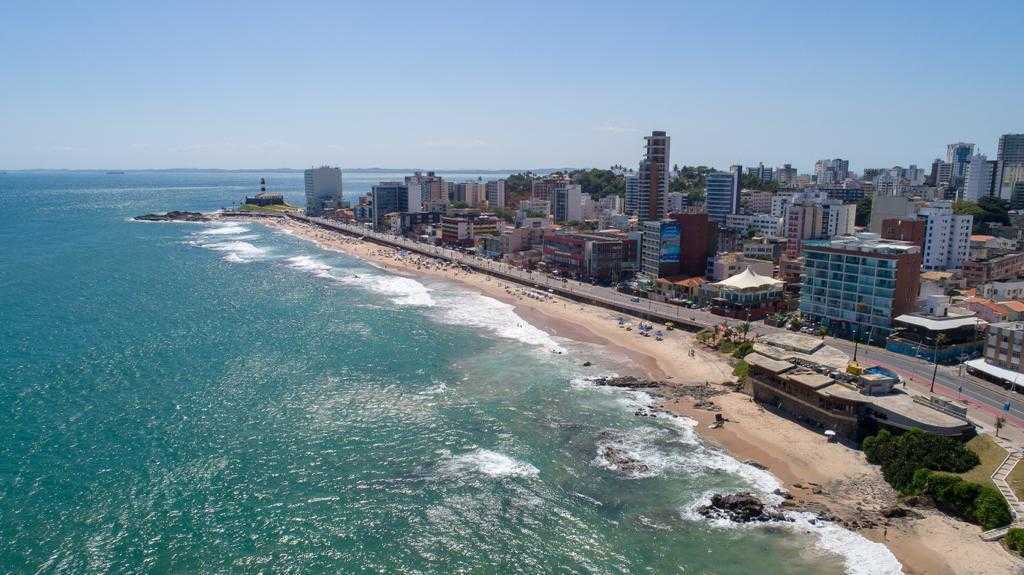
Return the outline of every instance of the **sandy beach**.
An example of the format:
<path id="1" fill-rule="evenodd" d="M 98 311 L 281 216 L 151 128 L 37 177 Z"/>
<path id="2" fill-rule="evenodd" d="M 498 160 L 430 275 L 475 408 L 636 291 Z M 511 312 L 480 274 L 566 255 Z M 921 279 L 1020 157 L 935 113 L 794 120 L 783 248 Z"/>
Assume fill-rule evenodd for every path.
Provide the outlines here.
<path id="1" fill-rule="evenodd" d="M 886 544 L 909 574 L 1003 574 L 1016 572 L 1020 563 L 998 543 L 984 543 L 978 536 L 981 528 L 945 516 L 931 509 L 914 509 L 918 517 L 886 519 L 881 512 L 896 503 L 896 494 L 883 480 L 877 467 L 868 464 L 862 453 L 838 443 L 827 443 L 823 436 L 760 407 L 749 396 L 733 390 L 732 367 L 725 357 L 698 344 L 691 333 L 678 330 L 666 331 L 663 342 L 620 327 L 619 313 L 550 295 L 541 297 L 533 290 L 483 274 L 464 271 L 439 261 L 416 255 L 400 255 L 397 250 L 350 238 L 292 220 L 262 219 L 258 222 L 313 242 L 326 249 L 340 251 L 410 277 L 429 277 L 457 282 L 516 307 L 516 312 L 531 324 L 560 337 L 603 346 L 635 363 L 638 374 L 664 383 L 662 410 L 697 420 L 700 436 L 738 459 L 762 466 L 778 478 L 793 498 L 785 503 L 797 509 L 825 509 L 839 522 L 871 540 Z M 673 392 L 674 387 L 708 383 L 715 389 L 712 407 Z M 709 427 L 718 412 L 729 421 L 719 429 Z M 626 318 L 635 327 L 640 321 L 635 318 Z"/>

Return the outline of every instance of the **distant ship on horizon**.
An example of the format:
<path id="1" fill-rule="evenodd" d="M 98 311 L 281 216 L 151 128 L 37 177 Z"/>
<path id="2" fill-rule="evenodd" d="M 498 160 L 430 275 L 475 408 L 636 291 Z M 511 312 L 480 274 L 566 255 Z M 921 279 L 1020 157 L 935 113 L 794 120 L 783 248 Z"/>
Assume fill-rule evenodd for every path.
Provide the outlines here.
<path id="1" fill-rule="evenodd" d="M 126 173 L 125 171 L 107 171 L 106 174 L 113 175 L 122 175 Z"/>

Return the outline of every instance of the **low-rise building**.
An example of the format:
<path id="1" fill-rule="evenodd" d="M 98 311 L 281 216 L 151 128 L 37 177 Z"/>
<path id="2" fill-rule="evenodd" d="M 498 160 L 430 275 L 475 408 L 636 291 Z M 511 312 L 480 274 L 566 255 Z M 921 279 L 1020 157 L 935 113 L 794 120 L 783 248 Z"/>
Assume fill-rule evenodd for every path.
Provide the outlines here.
<path id="1" fill-rule="evenodd" d="M 545 234 L 543 242 L 543 261 L 548 270 L 563 276 L 584 281 L 592 281 L 602 283 L 610 283 L 618 281 L 621 273 L 624 250 L 623 240 L 601 235 L 551 232 Z"/>
<path id="2" fill-rule="evenodd" d="M 441 216 L 441 243 L 451 246 L 470 247 L 474 246 L 478 239 L 487 236 L 494 236 L 498 235 L 499 219 L 493 216 L 469 212 L 459 214 Z"/>
<path id="3" fill-rule="evenodd" d="M 716 283 L 709 283 L 701 285 L 702 301 L 709 302 L 712 313 L 729 317 L 751 320 L 758 320 L 782 310 L 784 306 L 783 289 L 783 281 L 754 272 L 748 267 L 741 272 Z"/>
<path id="4" fill-rule="evenodd" d="M 772 277 L 774 273 L 774 263 L 768 260 L 748 258 L 741 252 L 725 252 L 717 254 L 713 257 L 708 259 L 707 268 L 705 275 L 711 282 L 719 282 L 742 272 L 746 269 L 750 269 L 756 273 L 763 276 Z"/>
<path id="5" fill-rule="evenodd" d="M 955 316 L 947 315 L 927 315 L 914 313 L 899 316 L 893 320 L 893 333 L 885 344 L 887 350 L 907 355 L 925 358 L 929 361 L 945 364 L 956 364 L 980 355 L 982 347 L 982 331 L 987 322 L 974 315 Z"/>
<path id="6" fill-rule="evenodd" d="M 754 352 L 743 358 L 750 367 L 749 379 L 755 400 L 792 417 L 804 424 L 824 431 L 830 430 L 847 439 L 857 441 L 885 427 L 900 432 L 918 428 L 932 434 L 965 439 L 974 435 L 975 429 L 957 407 L 945 401 L 912 395 L 895 388 L 896 375 L 871 367 L 860 377 L 774 358 Z"/>
<path id="7" fill-rule="evenodd" d="M 969 260 L 963 264 L 964 277 L 967 287 L 975 287 L 982 284 L 997 281 L 1015 280 L 1024 277 L 1024 252 L 992 256 L 981 259 Z"/>
<path id="8" fill-rule="evenodd" d="M 963 302 L 962 306 L 976 314 L 976 316 L 989 323 L 998 323 L 1008 321 L 1011 313 L 1009 308 L 999 303 L 989 299 L 976 297 L 972 297 Z"/>
<path id="9" fill-rule="evenodd" d="M 986 283 L 976 287 L 976 294 L 980 297 L 991 299 L 996 301 L 1015 300 L 1024 300 L 1024 279 L 1017 281 L 999 281 Z"/>
<path id="10" fill-rule="evenodd" d="M 665 278 L 659 278 L 656 283 L 657 291 L 668 300 L 674 302 L 687 304 L 699 301 L 701 296 L 701 288 L 708 282 L 702 277 L 673 276 Z"/>
<path id="11" fill-rule="evenodd" d="M 1024 381 L 1024 363 L 1022 363 L 1022 350 L 1024 350 L 1024 322 L 1001 322 L 990 325 L 987 331 L 982 358 L 965 362 L 966 369 L 971 374 L 1000 384 L 1004 386 L 1016 388 Z"/>
<path id="12" fill-rule="evenodd" d="M 778 264 L 784 252 L 786 243 L 786 239 L 774 238 L 757 237 L 744 241 L 742 245 L 742 252 L 745 258 L 769 261 Z"/>
<path id="13" fill-rule="evenodd" d="M 777 217 L 764 213 L 756 214 L 730 214 L 726 216 L 725 228 L 735 231 L 742 234 L 746 234 L 752 231 L 758 236 L 776 238 L 783 236 L 783 218 Z"/>

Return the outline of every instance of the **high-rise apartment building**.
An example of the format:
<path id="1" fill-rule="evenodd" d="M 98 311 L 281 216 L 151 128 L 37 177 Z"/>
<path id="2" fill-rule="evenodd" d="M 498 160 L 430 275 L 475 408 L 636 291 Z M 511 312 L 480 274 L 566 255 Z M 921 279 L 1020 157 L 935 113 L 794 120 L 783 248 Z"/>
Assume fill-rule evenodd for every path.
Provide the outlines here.
<path id="1" fill-rule="evenodd" d="M 926 221 L 923 257 L 923 265 L 925 269 L 934 270 L 959 269 L 968 258 L 970 246 L 970 239 L 973 216 L 953 213 L 951 201 L 936 201 L 918 209 L 918 219 Z"/>
<path id="2" fill-rule="evenodd" d="M 419 172 L 414 172 L 414 176 L 406 176 L 404 181 L 408 191 L 408 212 L 418 212 L 422 211 L 423 207 L 424 194 L 423 193 L 426 181 L 424 176 Z"/>
<path id="3" fill-rule="evenodd" d="M 815 163 L 815 168 L 816 184 L 819 186 L 830 186 L 839 184 L 846 180 L 849 175 L 849 164 L 848 160 L 837 158 L 835 159 L 826 159 L 820 160 Z"/>
<path id="4" fill-rule="evenodd" d="M 330 209 L 342 205 L 342 176 L 340 168 L 336 167 L 322 166 L 321 167 L 308 169 L 304 172 L 305 197 L 306 201 L 306 214 L 310 216 L 321 216 L 325 209 Z"/>
<path id="5" fill-rule="evenodd" d="M 776 168 L 774 176 L 775 181 L 782 187 L 791 187 L 796 185 L 798 176 L 797 170 L 790 165 L 792 164 L 784 164 L 782 167 Z"/>
<path id="6" fill-rule="evenodd" d="M 971 143 L 958 142 L 947 145 L 946 162 L 951 165 L 951 175 L 954 181 L 961 181 L 965 178 L 967 167 L 974 152 L 975 144 Z"/>
<path id="7" fill-rule="evenodd" d="M 965 173 L 965 183 L 961 197 L 965 200 L 976 202 L 981 197 L 992 195 L 994 189 L 996 166 L 997 162 L 991 162 L 983 155 L 978 154 L 970 156 Z"/>
<path id="8" fill-rule="evenodd" d="M 583 219 L 582 208 L 582 190 L 579 184 L 564 183 L 553 189 L 552 208 L 555 221 L 561 223 L 573 221 L 579 222 Z"/>
<path id="9" fill-rule="evenodd" d="M 531 198 L 537 200 L 552 201 L 554 189 L 561 186 L 571 183 L 569 177 L 563 174 L 553 174 L 542 178 L 534 179 L 531 183 Z"/>
<path id="10" fill-rule="evenodd" d="M 637 215 L 639 203 L 639 176 L 632 174 L 625 175 L 625 194 L 624 213 L 630 215 Z"/>
<path id="11" fill-rule="evenodd" d="M 854 236 L 806 242 L 803 249 L 804 263 L 800 295 L 800 310 L 805 320 L 823 325 L 836 335 L 882 342 L 891 333 L 894 317 L 914 311 L 920 286 L 921 253 L 919 247 L 908 242 L 881 239 L 877 234 L 861 233 Z"/>
<path id="12" fill-rule="evenodd" d="M 740 188 L 742 176 L 742 166 L 732 166 L 728 172 L 714 171 L 707 175 L 705 185 L 705 208 L 711 221 L 721 225 L 725 224 L 728 215 L 738 213 L 740 201 Z"/>
<path id="13" fill-rule="evenodd" d="M 392 213 L 409 212 L 409 187 L 402 182 L 394 181 L 386 181 L 373 186 L 371 190 L 372 212 L 373 227 L 378 230 L 384 229 L 385 223 L 385 216 Z"/>
<path id="14" fill-rule="evenodd" d="M 489 180 L 485 183 L 486 201 L 491 209 L 503 208 L 506 207 L 505 186 L 505 179 Z"/>
<path id="15" fill-rule="evenodd" d="M 997 180 L 996 184 L 999 197 L 1011 201 L 1015 186 L 1019 182 L 1024 182 L 1024 134 L 1005 134 L 999 137 L 997 155 Z"/>
<path id="16" fill-rule="evenodd" d="M 659 220 L 664 216 L 665 202 L 669 186 L 670 137 L 663 131 L 653 131 L 650 136 L 645 137 L 646 146 L 644 159 L 640 162 L 639 167 L 637 184 L 637 214 L 640 221 L 653 220 Z"/>

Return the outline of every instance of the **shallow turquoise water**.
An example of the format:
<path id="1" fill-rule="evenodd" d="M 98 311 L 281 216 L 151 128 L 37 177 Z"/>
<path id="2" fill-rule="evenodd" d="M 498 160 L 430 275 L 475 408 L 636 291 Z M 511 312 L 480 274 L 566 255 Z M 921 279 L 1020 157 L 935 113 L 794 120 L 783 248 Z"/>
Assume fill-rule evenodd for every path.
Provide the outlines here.
<path id="1" fill-rule="evenodd" d="M 711 491 L 772 488 L 772 478 L 703 445 L 686 421 L 633 417 L 644 396 L 594 388 L 585 377 L 627 368 L 610 357 L 585 370 L 581 361 L 600 357 L 593 347 L 552 338 L 515 317 L 509 306 L 446 284 L 400 277 L 257 225 L 149 224 L 128 221 L 133 214 L 174 209 L 212 210 L 229 204 L 251 189 L 260 175 L 212 173 L 51 173 L 0 174 L 0 197 L 6 217 L 0 235 L 0 525 L 0 573 L 346 572 L 842 573 L 845 559 L 822 548 L 843 544 L 842 534 L 782 527 L 744 528 L 707 524 L 687 511 Z M 633 476 L 609 467 L 597 454 L 606 444 L 627 450 L 650 466 L 650 472 Z M 271 174 L 271 186 L 301 204 L 301 174 Z M 345 175 L 352 196 L 390 174 Z M 852 542 L 853 565 L 878 556 Z"/>

